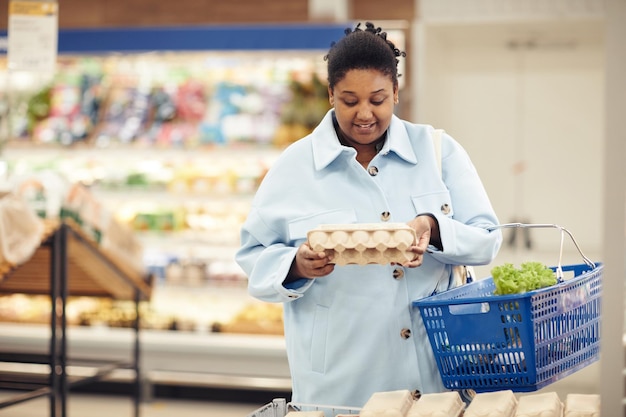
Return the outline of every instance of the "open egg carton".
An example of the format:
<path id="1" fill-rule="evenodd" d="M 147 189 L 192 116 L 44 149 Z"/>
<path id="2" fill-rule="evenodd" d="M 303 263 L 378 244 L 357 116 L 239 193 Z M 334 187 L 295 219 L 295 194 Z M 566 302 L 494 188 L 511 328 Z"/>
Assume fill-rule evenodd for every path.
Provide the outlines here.
<path id="1" fill-rule="evenodd" d="M 333 257 L 333 262 L 337 265 L 358 264 L 356 265 L 377 264 L 403 263 L 413 259 L 415 254 L 408 251 L 409 247 L 415 244 L 416 236 L 415 231 L 405 223 L 358 223 L 356 224 L 325 224 L 309 231 L 307 236 L 309 244 L 313 250 L 320 252 L 324 251 Z"/>

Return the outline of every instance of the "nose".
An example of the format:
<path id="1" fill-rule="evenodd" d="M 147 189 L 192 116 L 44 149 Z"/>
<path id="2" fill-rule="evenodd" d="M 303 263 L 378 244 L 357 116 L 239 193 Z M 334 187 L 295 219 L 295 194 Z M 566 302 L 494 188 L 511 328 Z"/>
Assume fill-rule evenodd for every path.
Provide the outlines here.
<path id="1" fill-rule="evenodd" d="M 357 114 L 356 115 L 357 119 L 362 120 L 369 120 L 371 119 L 373 114 L 372 107 L 369 102 L 365 102 L 365 103 L 360 104 L 357 110 Z"/>

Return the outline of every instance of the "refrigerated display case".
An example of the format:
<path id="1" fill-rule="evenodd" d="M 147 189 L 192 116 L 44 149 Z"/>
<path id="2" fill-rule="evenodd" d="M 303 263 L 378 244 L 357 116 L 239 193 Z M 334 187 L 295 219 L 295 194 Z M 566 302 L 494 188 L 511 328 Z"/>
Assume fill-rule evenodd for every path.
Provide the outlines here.
<path id="1" fill-rule="evenodd" d="M 233 259 L 238 243 L 238 232 L 260 179 L 284 146 L 304 135 L 328 108 L 322 56 L 334 40 L 342 35 L 345 25 L 302 25 L 296 26 L 181 28 L 157 29 L 63 30 L 59 33 L 58 71 L 47 78 L 41 74 L 13 73 L 2 66 L 5 87 L 0 98 L 7 109 L 2 116 L 3 148 L 0 162 L 3 188 L 13 190 L 35 176 L 46 188 L 53 172 L 69 185 L 80 184 L 121 223 L 133 229 L 144 250 L 144 265 L 154 278 L 150 301 L 141 301 L 142 367 L 147 383 L 283 390 L 290 390 L 279 305 L 266 305 L 246 295 L 245 278 Z M 114 359 L 127 354 L 124 341 L 130 337 L 127 318 L 128 302 L 112 300 L 87 301 L 82 297 L 69 297 L 69 352 L 85 358 Z M 0 300 L 2 352 L 44 353 L 46 335 L 46 300 L 7 293 Z M 52 204 L 45 192 L 24 195 L 42 216 L 57 215 L 62 206 Z M 13 314 L 18 307 L 31 313 L 30 319 Z M 128 380 L 123 371 L 108 376 L 112 380 Z M 73 367 L 70 372 L 86 372 Z"/>

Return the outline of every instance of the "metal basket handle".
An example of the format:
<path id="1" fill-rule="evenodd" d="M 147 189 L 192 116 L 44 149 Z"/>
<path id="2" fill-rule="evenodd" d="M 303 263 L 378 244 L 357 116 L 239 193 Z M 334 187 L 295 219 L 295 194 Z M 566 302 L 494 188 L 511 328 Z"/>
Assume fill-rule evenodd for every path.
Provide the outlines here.
<path id="1" fill-rule="evenodd" d="M 564 239 L 564 234 L 568 235 L 584 261 L 590 268 L 595 269 L 595 263 L 585 256 L 582 251 L 571 232 L 564 227 L 554 224 L 535 224 L 513 223 L 509 223 L 505 224 L 502 224 L 489 227 L 487 230 L 492 230 L 504 228 L 555 228 L 561 231 L 559 258 L 556 270 L 556 275 L 559 282 L 563 282 L 562 259 Z"/>

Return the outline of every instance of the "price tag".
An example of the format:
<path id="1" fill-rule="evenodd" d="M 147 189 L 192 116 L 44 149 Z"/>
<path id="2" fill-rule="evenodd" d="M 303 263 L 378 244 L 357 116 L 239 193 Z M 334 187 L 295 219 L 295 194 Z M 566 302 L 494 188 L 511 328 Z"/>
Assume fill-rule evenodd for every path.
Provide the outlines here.
<path id="1" fill-rule="evenodd" d="M 48 72 L 55 72 L 58 49 L 58 3 L 54 1 L 32 1 L 11 0 L 9 4 L 8 37 L 7 53 L 8 67 L 11 70 Z"/>

